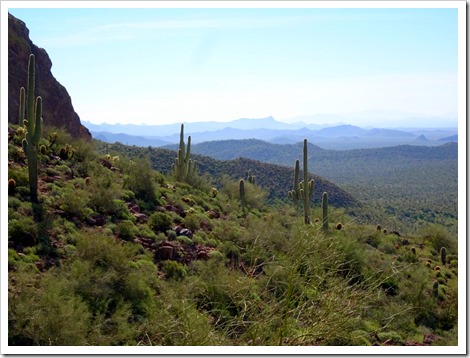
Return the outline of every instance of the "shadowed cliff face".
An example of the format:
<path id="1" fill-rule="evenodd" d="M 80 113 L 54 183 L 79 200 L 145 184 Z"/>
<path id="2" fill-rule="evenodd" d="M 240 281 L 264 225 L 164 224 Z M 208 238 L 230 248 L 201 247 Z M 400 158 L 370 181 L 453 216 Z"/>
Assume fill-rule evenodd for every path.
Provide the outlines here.
<path id="1" fill-rule="evenodd" d="M 42 112 L 45 125 L 49 125 L 66 129 L 75 138 L 91 139 L 91 135 L 87 128 L 81 124 L 79 116 L 74 110 L 71 99 L 67 91 L 54 77 L 51 72 L 52 63 L 47 53 L 44 49 L 38 47 L 32 43 L 29 37 L 29 31 L 24 22 L 9 14 L 8 23 L 8 100 L 8 121 L 14 123 L 18 123 L 19 101 L 19 91 L 22 86 L 26 88 L 28 59 L 31 53 L 35 55 L 36 59 L 36 83 L 35 96 L 42 96 L 43 100 L 43 108 Z"/>

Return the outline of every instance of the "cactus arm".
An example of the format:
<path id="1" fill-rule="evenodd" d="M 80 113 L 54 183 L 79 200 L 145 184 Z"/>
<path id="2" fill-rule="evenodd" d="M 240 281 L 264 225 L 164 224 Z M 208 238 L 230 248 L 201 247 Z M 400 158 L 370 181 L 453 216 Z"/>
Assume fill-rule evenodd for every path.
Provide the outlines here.
<path id="1" fill-rule="evenodd" d="M 20 91 L 19 110 L 19 125 L 24 125 L 23 121 L 25 120 L 25 88 L 21 86 Z"/>
<path id="2" fill-rule="evenodd" d="M 303 196 L 304 206 L 304 220 L 305 224 L 309 224 L 310 222 L 310 196 L 308 192 L 308 163 L 307 143 L 307 139 L 304 139 L 303 152 L 303 174 L 304 192 Z"/>
<path id="3" fill-rule="evenodd" d="M 41 136 L 42 128 L 42 99 L 39 95 L 36 100 L 35 117 L 35 129 L 33 134 L 32 135 L 32 141 L 35 147 L 37 147 Z"/>
<path id="4" fill-rule="evenodd" d="M 32 121 L 35 107 L 35 100 L 34 96 L 35 86 L 35 57 L 32 53 L 29 58 L 28 69 L 28 73 L 27 96 L 27 112 L 29 123 L 29 128 L 28 128 L 30 132 L 34 132 L 34 122 Z"/>

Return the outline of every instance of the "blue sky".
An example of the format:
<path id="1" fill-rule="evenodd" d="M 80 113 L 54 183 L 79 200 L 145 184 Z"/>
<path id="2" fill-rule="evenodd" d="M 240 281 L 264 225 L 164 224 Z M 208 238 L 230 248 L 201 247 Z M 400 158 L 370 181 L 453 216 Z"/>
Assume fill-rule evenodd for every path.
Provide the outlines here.
<path id="1" fill-rule="evenodd" d="M 396 9 L 375 8 L 239 9 L 220 8 L 178 9 L 148 8 L 144 9 L 10 8 L 10 13 L 24 21 L 35 44 L 46 49 L 53 63 L 52 73 L 67 89 L 72 98 L 75 109 L 82 119 L 95 123 L 163 123 L 217 120 L 226 121 L 244 117 L 253 118 L 271 116 L 281 120 L 303 115 L 336 114 L 378 110 L 388 110 L 436 115 L 457 113 L 458 83 L 458 66 L 457 9 L 434 8 Z"/>

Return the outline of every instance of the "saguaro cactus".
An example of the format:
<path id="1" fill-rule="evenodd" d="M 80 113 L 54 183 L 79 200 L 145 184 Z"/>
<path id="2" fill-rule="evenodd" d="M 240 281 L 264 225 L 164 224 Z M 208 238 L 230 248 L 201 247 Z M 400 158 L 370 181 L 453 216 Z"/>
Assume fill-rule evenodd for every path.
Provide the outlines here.
<path id="1" fill-rule="evenodd" d="M 186 148 L 184 141 L 184 126 L 182 123 L 181 126 L 179 148 L 177 153 L 177 157 L 173 166 L 173 173 L 177 181 L 186 181 L 186 182 L 196 175 L 196 161 L 190 160 L 191 136 L 188 136 L 188 143 Z"/>
<path id="2" fill-rule="evenodd" d="M 241 206 L 244 208 L 245 206 L 245 190 L 244 181 L 242 178 L 239 182 L 239 193 Z"/>
<path id="3" fill-rule="evenodd" d="M 22 123 L 26 130 L 26 134 L 23 140 L 22 145 L 28 160 L 28 167 L 31 203 L 38 203 L 38 175 L 37 171 L 38 161 L 38 145 L 42 130 L 42 99 L 39 95 L 35 100 L 34 96 L 35 82 L 35 57 L 32 53 L 29 58 L 28 71 L 28 77 L 27 92 L 25 96 L 24 86 L 20 90 L 20 111 L 19 109 L 20 120 L 25 114 L 25 101 L 27 104 L 27 119 L 23 118 Z"/>
<path id="4" fill-rule="evenodd" d="M 248 170 L 247 174 L 247 178 L 248 182 L 252 184 L 254 186 L 256 186 L 256 176 L 251 174 L 251 170 Z"/>
<path id="5" fill-rule="evenodd" d="M 307 143 L 307 139 L 304 139 L 303 152 L 303 180 L 300 184 L 300 195 L 303 200 L 304 208 L 304 220 L 305 224 L 310 224 L 310 203 L 313 196 L 314 188 L 314 179 L 308 181 L 308 164 Z"/>
<path id="6" fill-rule="evenodd" d="M 441 261 L 444 266 L 446 264 L 446 260 L 447 252 L 445 247 L 441 247 L 440 251 Z"/>
<path id="7" fill-rule="evenodd" d="M 294 208 L 298 209 L 299 205 L 300 196 L 299 177 L 300 168 L 300 164 L 299 160 L 296 160 L 295 165 L 294 175 L 293 190 L 288 192 L 289 197 L 292 199 L 293 204 Z"/>
<path id="8" fill-rule="evenodd" d="M 322 198 L 322 209 L 323 213 L 322 226 L 324 232 L 327 232 L 328 230 L 328 196 L 327 192 L 324 192 Z"/>

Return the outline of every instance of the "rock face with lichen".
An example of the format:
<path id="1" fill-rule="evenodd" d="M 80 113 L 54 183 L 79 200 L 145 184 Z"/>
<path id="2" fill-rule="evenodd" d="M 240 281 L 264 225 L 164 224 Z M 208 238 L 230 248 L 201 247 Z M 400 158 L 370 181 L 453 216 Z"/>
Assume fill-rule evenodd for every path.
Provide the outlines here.
<path id="1" fill-rule="evenodd" d="M 24 22 L 16 18 L 12 15 L 8 13 L 8 110 L 8 122 L 14 123 L 18 123 L 19 101 L 19 91 L 21 87 L 26 87 L 28 58 L 31 53 L 35 55 L 36 59 L 36 96 L 43 96 L 43 118 L 45 124 L 65 129 L 68 132 L 75 138 L 91 139 L 91 135 L 87 128 L 81 124 L 79 116 L 74 110 L 71 99 L 65 87 L 60 84 L 51 73 L 52 63 L 46 51 L 33 44 L 29 37 L 29 31 Z"/>

